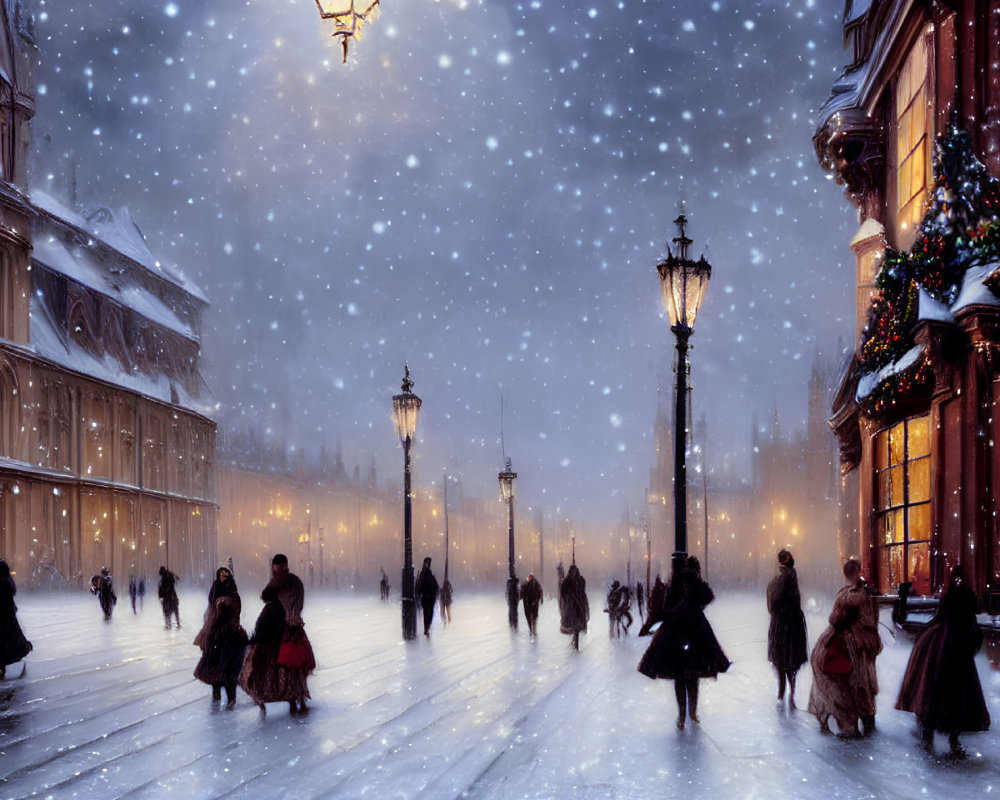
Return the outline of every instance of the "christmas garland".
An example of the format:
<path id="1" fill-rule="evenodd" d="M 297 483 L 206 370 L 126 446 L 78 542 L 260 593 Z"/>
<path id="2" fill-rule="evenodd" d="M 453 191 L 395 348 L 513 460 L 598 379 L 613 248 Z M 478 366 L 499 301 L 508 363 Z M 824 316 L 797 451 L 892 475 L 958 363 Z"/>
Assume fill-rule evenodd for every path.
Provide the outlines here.
<path id="1" fill-rule="evenodd" d="M 908 252 L 886 249 L 876 281 L 877 295 L 873 298 L 860 349 L 861 371 L 866 374 L 872 374 L 897 361 L 914 346 L 914 329 L 918 319 L 918 296 L 921 288 L 931 297 L 949 306 L 956 300 L 966 271 L 972 266 L 1000 258 L 1000 181 L 989 175 L 985 167 L 974 155 L 967 132 L 952 128 L 946 136 L 939 137 L 935 145 L 935 185 L 915 242 Z M 929 363 L 923 358 L 911 366 L 882 380 L 861 402 L 864 409 L 870 412 L 882 411 L 900 396 L 912 394 L 928 384 L 931 378 Z M 994 275 L 986 284 L 1000 298 L 1000 275 Z"/>

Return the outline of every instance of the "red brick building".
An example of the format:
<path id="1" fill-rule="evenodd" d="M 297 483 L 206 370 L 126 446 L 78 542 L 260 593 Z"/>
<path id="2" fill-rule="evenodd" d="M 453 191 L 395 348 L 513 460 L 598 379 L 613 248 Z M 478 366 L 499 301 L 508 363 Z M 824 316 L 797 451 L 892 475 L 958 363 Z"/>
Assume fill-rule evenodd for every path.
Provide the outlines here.
<path id="1" fill-rule="evenodd" d="M 955 563 L 964 563 L 979 594 L 996 584 L 1000 571 L 1000 526 L 995 499 L 1000 492 L 1000 462 L 994 443 L 1000 441 L 1000 303 L 997 271 L 1000 266 L 1000 188 L 1000 0 L 846 0 L 843 37 L 851 60 L 820 112 L 814 143 L 821 163 L 832 172 L 859 213 L 860 228 L 850 244 L 855 253 L 858 312 L 856 349 L 840 385 L 830 421 L 840 441 L 842 466 L 859 499 L 856 534 L 842 544 L 844 553 L 860 556 L 873 583 L 885 594 L 909 580 L 916 594 L 932 594 L 942 587 Z"/>

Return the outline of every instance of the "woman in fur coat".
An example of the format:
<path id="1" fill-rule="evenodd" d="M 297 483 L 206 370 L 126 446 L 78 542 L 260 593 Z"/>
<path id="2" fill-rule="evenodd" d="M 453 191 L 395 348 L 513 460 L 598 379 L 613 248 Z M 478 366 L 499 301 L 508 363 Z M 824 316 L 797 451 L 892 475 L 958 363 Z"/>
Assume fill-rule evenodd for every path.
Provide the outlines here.
<path id="1" fill-rule="evenodd" d="M 208 604 L 204 616 L 203 626 L 194 640 L 194 644 L 204 650 L 207 637 L 212 628 L 214 622 L 217 602 L 221 597 L 228 596 L 234 599 L 238 619 L 241 612 L 241 600 L 233 574 L 227 566 L 217 568 L 216 576 L 208 595 Z"/>
<path id="2" fill-rule="evenodd" d="M 865 735 L 873 732 L 878 688 L 875 660 L 883 648 L 878 629 L 878 607 L 861 575 L 861 565 L 857 560 L 851 559 L 845 563 L 843 570 L 847 583 L 837 594 L 829 619 L 829 627 L 821 634 L 814 647 L 810 658 L 814 679 L 807 710 L 818 718 L 822 732 L 830 732 L 829 719 L 833 716 L 843 737 L 860 737 L 862 733 L 857 726 L 860 718 Z M 844 662 L 844 669 L 831 668 L 832 656 L 838 651 Z"/>
<path id="3" fill-rule="evenodd" d="M 211 685 L 213 689 L 212 696 L 213 701 L 221 700 L 221 689 L 225 687 L 227 703 L 226 709 L 235 708 L 236 685 L 244 660 L 244 655 L 248 642 L 248 637 L 239 620 L 240 610 L 236 599 L 231 595 L 221 595 L 216 602 L 216 607 L 212 617 L 212 626 L 205 638 L 202 656 L 194 671 L 194 677 Z"/>

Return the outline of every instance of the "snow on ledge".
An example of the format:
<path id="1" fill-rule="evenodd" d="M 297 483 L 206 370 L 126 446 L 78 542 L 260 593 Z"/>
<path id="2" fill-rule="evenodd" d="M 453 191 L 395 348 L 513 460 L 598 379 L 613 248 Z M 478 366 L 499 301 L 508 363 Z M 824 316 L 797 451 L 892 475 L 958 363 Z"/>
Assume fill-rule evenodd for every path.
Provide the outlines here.
<path id="1" fill-rule="evenodd" d="M 915 345 L 898 360 L 887 365 L 875 373 L 867 373 L 861 376 L 856 393 L 855 399 L 859 402 L 869 395 L 884 381 L 891 376 L 902 373 L 917 362 L 922 357 L 924 350 L 924 345 Z"/>

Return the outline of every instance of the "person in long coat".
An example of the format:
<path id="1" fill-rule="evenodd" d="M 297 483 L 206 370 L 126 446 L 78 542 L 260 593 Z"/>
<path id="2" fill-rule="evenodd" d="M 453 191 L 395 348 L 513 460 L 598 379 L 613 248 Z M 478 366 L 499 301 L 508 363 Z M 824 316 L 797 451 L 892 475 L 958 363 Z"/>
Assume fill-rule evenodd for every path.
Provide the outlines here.
<path id="1" fill-rule="evenodd" d="M 227 709 L 235 708 L 236 688 L 239 674 L 241 670 L 248 641 L 247 633 L 240 624 L 240 607 L 237 595 L 223 594 L 218 597 L 212 616 L 212 624 L 206 636 L 202 655 L 194 671 L 196 678 L 212 686 L 212 700 L 218 702 L 221 698 L 221 688 L 226 688 Z"/>
<path id="2" fill-rule="evenodd" d="M 304 604 L 304 586 L 300 578 L 289 570 L 288 558 L 283 554 L 276 554 L 272 559 L 272 576 L 268 585 L 274 588 L 285 612 L 284 640 L 308 649 L 311 655 L 311 645 L 305 633 L 302 612 Z M 288 689 L 290 696 L 286 698 L 289 702 L 291 713 L 307 713 L 308 709 L 305 700 L 310 697 L 307 684 L 307 677 L 312 668 L 288 668 Z"/>
<path id="3" fill-rule="evenodd" d="M 730 662 L 722 649 L 704 612 L 704 608 L 714 600 L 714 593 L 700 575 L 700 563 L 696 557 L 688 555 L 681 575 L 673 577 L 666 588 L 667 605 L 661 625 L 639 663 L 638 670 L 649 678 L 673 679 L 678 707 L 677 728 L 684 729 L 687 717 L 697 724 L 698 682 L 701 678 L 714 678 L 729 668 Z"/>
<path id="4" fill-rule="evenodd" d="M 574 561 L 570 567 L 560 585 L 560 629 L 562 633 L 572 635 L 572 645 L 575 650 L 579 651 L 579 636 L 581 632 L 586 633 L 590 615 L 589 602 L 586 591 L 586 582 Z"/>
<path id="5" fill-rule="evenodd" d="M 793 555 L 783 548 L 777 555 L 778 571 L 768 584 L 766 597 L 770 621 L 768 636 L 768 659 L 774 666 L 778 674 L 778 699 L 783 701 L 787 682 L 789 708 L 796 708 L 794 696 L 797 672 L 808 659 L 806 622 L 801 607 L 801 599 Z"/>
<path id="6" fill-rule="evenodd" d="M 114 607 L 117 601 L 117 597 L 113 587 L 113 581 L 108 568 L 102 567 L 100 574 L 92 576 L 90 592 L 98 597 L 100 606 L 104 615 L 104 620 L 109 621 L 112 617 Z"/>
<path id="7" fill-rule="evenodd" d="M 234 598 L 238 619 L 241 612 L 241 600 L 235 579 L 230 569 L 225 566 L 221 566 L 217 570 L 215 579 L 208 593 L 208 604 L 204 614 L 203 625 L 199 632 L 196 636 L 193 643 L 204 650 L 206 641 L 214 623 L 218 600 L 223 597 L 230 597 Z"/>
<path id="8" fill-rule="evenodd" d="M 437 580 L 431 571 L 431 557 L 424 557 L 423 566 L 416 580 L 415 589 L 416 600 L 423 609 L 424 635 L 428 637 L 433 618 L 435 605 L 438 596 L 439 588 Z"/>
<path id="9" fill-rule="evenodd" d="M 829 627 L 821 634 L 813 648 L 810 660 L 814 679 L 808 706 L 809 712 L 816 716 L 823 732 L 830 732 L 829 721 L 831 716 L 836 720 L 841 736 L 858 738 L 862 733 L 857 726 L 860 719 L 865 736 L 874 730 L 878 686 L 875 661 L 882 648 L 878 627 L 878 606 L 861 575 L 861 565 L 857 560 L 849 559 L 842 568 L 848 584 L 839 590 L 829 618 Z M 833 667 L 836 661 L 841 661 L 844 667 Z"/>
<path id="10" fill-rule="evenodd" d="M 453 599 L 453 588 L 449 578 L 445 577 L 441 587 L 439 596 L 442 619 L 446 625 L 451 622 L 451 607 Z"/>
<path id="11" fill-rule="evenodd" d="M 165 630 L 171 629 L 171 617 L 175 617 L 177 629 L 180 629 L 179 614 L 179 601 L 176 588 L 177 575 L 164 566 L 159 567 L 159 576 L 158 594 L 165 620 Z"/>
<path id="12" fill-rule="evenodd" d="M 8 564 L 5 560 L 0 559 L 0 679 L 5 679 L 7 666 L 24 659 L 33 648 L 32 643 L 26 639 L 16 616 L 17 609 L 14 599 L 17 589 Z"/>
<path id="13" fill-rule="evenodd" d="M 949 734 L 951 749 L 957 756 L 963 753 L 958 737 L 961 732 L 988 731 L 990 719 L 974 658 L 984 638 L 976 620 L 977 597 L 966 582 L 962 565 L 957 565 L 953 570 L 936 614 L 916 639 L 906 669 L 896 705 L 897 709 L 913 712 L 922 729 L 925 742 L 930 746 L 935 730 Z"/>
<path id="14" fill-rule="evenodd" d="M 293 714 L 302 691 L 300 682 L 291 670 L 277 663 L 285 633 L 286 613 L 275 586 L 270 582 L 261 593 L 264 606 L 258 617 L 246 651 L 242 667 L 238 679 L 238 684 L 254 701 L 261 708 L 261 717 L 266 714 L 265 704 L 269 702 L 288 702 Z"/>
<path id="15" fill-rule="evenodd" d="M 543 591 L 541 585 L 532 573 L 529 573 L 526 579 L 522 584 L 519 592 L 526 620 L 529 627 L 529 635 L 533 637 L 537 635 L 537 622 L 540 606 L 543 601 Z"/>

